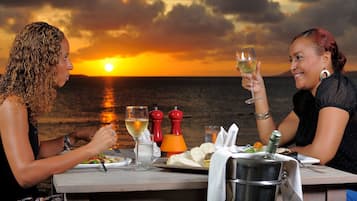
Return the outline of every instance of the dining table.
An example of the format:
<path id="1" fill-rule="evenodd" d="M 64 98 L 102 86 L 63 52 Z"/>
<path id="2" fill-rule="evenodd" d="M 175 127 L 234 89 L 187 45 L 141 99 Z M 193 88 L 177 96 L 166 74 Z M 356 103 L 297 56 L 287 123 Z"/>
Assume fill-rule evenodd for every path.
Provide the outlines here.
<path id="1" fill-rule="evenodd" d="M 208 170 L 197 168 L 189 169 L 191 168 L 174 168 L 162 166 L 154 166 L 146 170 L 134 170 L 127 166 L 107 168 L 107 172 L 99 166 L 95 168 L 74 168 L 59 174 L 55 174 L 52 178 L 53 185 L 57 193 L 64 193 L 65 200 L 78 201 L 87 201 L 91 200 L 106 201 L 122 200 L 131 201 L 135 200 L 158 201 L 163 201 L 167 200 L 174 201 L 190 201 L 207 200 L 208 174 Z M 303 193 L 303 197 L 305 201 L 325 201 L 346 200 L 346 191 L 350 186 L 357 183 L 357 175 L 346 172 L 322 165 L 309 164 L 300 167 L 301 182 Z M 282 199 L 280 194 L 277 199 L 279 201 Z"/>

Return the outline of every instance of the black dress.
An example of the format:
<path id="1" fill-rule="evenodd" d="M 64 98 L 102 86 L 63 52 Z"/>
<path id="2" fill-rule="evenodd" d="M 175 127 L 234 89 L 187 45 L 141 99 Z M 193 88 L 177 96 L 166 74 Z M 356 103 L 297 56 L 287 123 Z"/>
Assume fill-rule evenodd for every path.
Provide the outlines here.
<path id="1" fill-rule="evenodd" d="M 344 134 L 340 145 L 334 158 L 325 165 L 345 171 L 357 174 L 357 150 L 355 147 L 357 143 L 357 87 L 351 80 L 339 73 L 335 73 L 322 81 L 317 90 L 315 98 L 310 92 L 305 90 L 301 90 L 296 93 L 293 99 L 294 107 L 294 111 L 300 119 L 295 139 L 296 146 L 305 146 L 312 143 L 316 131 L 319 111 L 325 107 L 336 107 L 344 110 L 349 113 L 349 120 L 344 132 Z"/>
<path id="2" fill-rule="evenodd" d="M 28 197 L 39 197 L 39 192 L 36 186 L 31 187 L 26 189 L 20 186 L 17 182 L 11 170 L 5 154 L 4 149 L 1 138 L 0 139 L 0 181 L 2 185 L 0 189 L 0 196 L 7 199 L 11 201 L 13 200 L 17 200 Z M 36 127 L 29 122 L 29 138 L 34 156 L 36 157 L 39 151 L 39 147 L 38 132 Z"/>

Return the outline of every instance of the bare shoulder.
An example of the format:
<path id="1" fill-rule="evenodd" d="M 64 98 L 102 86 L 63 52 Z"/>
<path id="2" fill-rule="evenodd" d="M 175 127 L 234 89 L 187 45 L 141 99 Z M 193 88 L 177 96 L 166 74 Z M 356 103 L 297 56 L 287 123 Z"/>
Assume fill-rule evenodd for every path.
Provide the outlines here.
<path id="1" fill-rule="evenodd" d="M 0 106 L 0 120 L 1 122 L 5 122 L 7 119 L 17 117 L 27 116 L 27 110 L 25 105 L 18 96 L 10 96 L 6 98 Z"/>
<path id="2" fill-rule="evenodd" d="M 26 107 L 21 99 L 17 96 L 10 96 L 6 98 L 0 106 L 0 110 L 5 109 L 26 109 Z"/>

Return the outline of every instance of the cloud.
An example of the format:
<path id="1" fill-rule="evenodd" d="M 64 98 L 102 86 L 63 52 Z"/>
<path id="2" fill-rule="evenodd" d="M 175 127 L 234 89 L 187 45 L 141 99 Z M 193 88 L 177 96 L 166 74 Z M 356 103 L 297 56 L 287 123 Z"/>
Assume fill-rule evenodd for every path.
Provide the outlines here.
<path id="1" fill-rule="evenodd" d="M 285 15 L 281 12 L 279 3 L 266 0 L 248 0 L 250 1 L 244 0 L 203 0 L 205 3 L 213 8 L 215 12 L 221 12 L 227 14 L 237 15 L 239 20 L 247 21 L 252 22 L 259 23 L 274 22 L 278 22 L 284 19 Z"/>
<path id="2" fill-rule="evenodd" d="M 291 2 L 300 2 L 294 12 L 288 14 L 281 9 L 279 1 L 263 0 L 198 0 L 191 4 L 170 4 L 170 11 L 167 2 L 172 0 L 78 0 L 44 1 L 24 0 L 20 1 L 2 0 L 0 4 L 0 28 L 13 35 L 37 15 L 43 15 L 43 12 L 37 12 L 45 7 L 57 13 L 56 9 L 67 12 L 62 15 L 57 15 L 55 24 L 64 28 L 66 34 L 71 38 L 84 41 L 76 50 L 72 56 L 73 60 L 98 59 L 117 56 L 125 57 L 133 56 L 148 52 L 168 53 L 182 60 L 200 60 L 205 63 L 210 60 L 221 61 L 231 60 L 236 48 L 243 45 L 255 45 L 259 59 L 274 61 L 287 62 L 287 52 L 290 41 L 295 35 L 309 28 L 318 26 L 325 28 L 334 34 L 342 50 L 347 56 L 351 55 L 349 63 L 357 63 L 352 55 L 356 55 L 357 44 L 354 34 L 357 29 L 357 12 L 357 2 L 353 0 L 346 0 L 342 2 L 338 0 L 291 0 Z"/>
<path id="3" fill-rule="evenodd" d="M 351 34 L 347 35 L 345 34 L 351 31 L 350 30 L 355 29 L 356 24 L 354 24 L 355 20 L 353 20 L 356 15 L 355 12 L 357 8 L 357 3 L 353 0 L 346 0 L 342 3 L 337 0 L 322 0 L 317 3 L 310 3 L 306 4 L 297 12 L 288 17 L 278 24 L 265 25 L 266 29 L 271 30 L 268 37 L 275 41 L 285 41 L 288 45 L 291 39 L 296 35 L 301 32 L 313 27 L 321 27 L 326 29 L 330 31 L 335 37 L 340 39 L 339 44 L 343 44 L 345 40 L 350 40 L 344 36 L 350 37 Z"/>
<path id="4" fill-rule="evenodd" d="M 292 2 L 296 2 L 309 3 L 319 2 L 321 0 L 291 0 Z"/>
<path id="5" fill-rule="evenodd" d="M 193 51 L 203 52 L 219 48 L 227 44 L 227 34 L 234 31 L 233 23 L 221 16 L 211 15 L 203 6 L 196 4 L 188 6 L 178 5 L 174 6 L 172 10 L 166 14 L 157 18 L 151 22 L 150 26 L 145 25 L 132 27 L 126 27 L 122 34 L 116 36 L 112 36 L 108 34 L 97 37 L 93 45 L 89 47 L 79 50 L 79 55 L 85 55 L 89 58 L 100 57 L 101 52 L 96 55 L 88 54 L 94 46 L 97 49 L 106 49 L 106 54 L 118 55 L 133 55 L 145 52 L 150 52 L 181 53 L 190 55 Z"/>
<path id="6" fill-rule="evenodd" d="M 119 29 L 128 25 L 133 26 L 137 26 L 142 27 L 151 25 L 152 21 L 161 14 L 163 13 L 164 9 L 164 3 L 161 1 L 157 1 L 152 4 L 149 4 L 142 0 L 132 1 L 94 1 L 95 3 L 90 4 L 86 3 L 76 7 L 73 11 L 72 19 L 73 25 L 81 29 L 89 30 L 93 31 L 98 30 L 102 31 Z"/>
<path id="7" fill-rule="evenodd" d="M 17 32 L 26 24 L 30 21 L 27 20 L 30 18 L 30 14 L 26 7 L 13 8 L 11 9 L 4 7 L 0 4 L 0 27 L 5 30 L 16 33 Z"/>

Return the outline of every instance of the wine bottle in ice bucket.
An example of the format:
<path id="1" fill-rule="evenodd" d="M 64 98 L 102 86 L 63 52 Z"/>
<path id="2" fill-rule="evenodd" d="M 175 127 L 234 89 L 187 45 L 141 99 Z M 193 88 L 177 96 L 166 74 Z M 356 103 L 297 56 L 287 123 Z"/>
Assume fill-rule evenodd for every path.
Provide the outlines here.
<path id="1" fill-rule="evenodd" d="M 278 147 L 279 142 L 281 137 L 281 133 L 277 130 L 274 130 L 271 135 L 269 139 L 269 142 L 267 146 L 266 151 L 264 158 L 267 159 L 274 159 L 274 156 Z"/>

